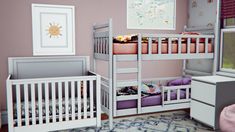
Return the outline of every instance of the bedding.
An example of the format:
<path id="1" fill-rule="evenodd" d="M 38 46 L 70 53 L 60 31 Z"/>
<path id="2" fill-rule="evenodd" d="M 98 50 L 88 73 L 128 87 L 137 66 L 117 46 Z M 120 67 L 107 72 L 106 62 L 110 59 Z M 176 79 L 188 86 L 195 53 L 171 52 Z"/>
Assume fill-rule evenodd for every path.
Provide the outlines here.
<path id="1" fill-rule="evenodd" d="M 122 44 L 118 43 L 114 43 L 113 48 L 113 54 L 137 54 L 138 52 L 138 47 L 137 43 L 128 43 Z M 168 54 L 168 43 L 164 43 L 164 41 L 161 46 L 161 53 L 164 54 Z M 178 43 L 172 43 L 172 48 L 171 50 L 172 54 L 177 54 L 178 52 Z M 153 43 L 152 46 L 152 54 L 158 54 L 158 43 Z M 148 52 L 148 44 L 146 43 L 142 43 L 142 54 L 147 54 Z M 199 53 L 205 53 L 205 43 L 199 43 Z M 196 43 L 191 43 L 190 46 L 190 53 L 196 53 Z M 186 43 L 182 43 L 181 46 L 181 53 L 187 53 L 187 45 Z M 213 47 L 212 43 L 208 43 L 208 53 L 212 53 L 213 51 Z"/>
<path id="2" fill-rule="evenodd" d="M 183 78 L 175 79 L 168 82 L 167 85 L 168 86 L 174 86 L 183 85 L 187 85 L 191 84 L 191 77 L 185 77 Z"/>
<path id="3" fill-rule="evenodd" d="M 21 116 L 24 117 L 25 117 L 25 104 L 23 101 L 21 104 Z M 35 102 L 36 116 L 37 117 L 39 117 L 39 109 L 38 102 Z M 56 103 L 56 115 L 59 115 L 59 101 L 57 98 Z M 32 117 L 32 104 L 33 103 L 29 102 L 29 117 Z M 69 99 L 68 108 L 70 114 L 72 111 L 72 107 L 71 103 L 72 101 L 73 100 Z M 65 101 L 63 98 L 62 103 L 62 114 L 65 114 Z M 52 115 L 52 102 L 50 99 L 49 104 L 49 115 Z M 90 111 L 90 100 L 91 99 L 87 98 L 87 111 Z M 14 119 L 18 118 L 17 117 L 16 109 L 17 107 L 15 103 L 14 106 Z M 81 100 L 81 111 L 84 111 L 84 102 L 85 101 Z M 42 114 L 44 117 L 46 114 L 46 113 L 45 109 L 43 109 Z M 78 105 L 75 105 L 75 112 L 79 111 L 78 110 Z M 75 98 L 75 104 L 79 104 L 77 102 L 77 98 Z M 45 102 L 46 101 L 42 101 L 44 102 L 42 105 L 44 108 L 45 106 Z M 93 106 L 95 112 L 96 109 L 96 108 L 97 107 Z"/>
<path id="4" fill-rule="evenodd" d="M 141 99 L 141 105 L 142 107 L 153 106 L 161 105 L 162 103 L 162 95 L 160 94 L 152 96 L 143 96 Z M 137 108 L 137 100 L 127 100 L 125 101 L 118 101 L 117 104 L 117 108 L 118 110 L 125 109 L 133 108 Z M 177 99 L 177 93 L 174 91 L 172 91 L 170 96 L 171 100 L 173 100 Z M 186 98 L 186 91 L 182 90 L 180 92 L 180 99 L 182 99 Z M 164 98 L 165 101 L 167 99 L 167 95 L 165 93 Z"/>

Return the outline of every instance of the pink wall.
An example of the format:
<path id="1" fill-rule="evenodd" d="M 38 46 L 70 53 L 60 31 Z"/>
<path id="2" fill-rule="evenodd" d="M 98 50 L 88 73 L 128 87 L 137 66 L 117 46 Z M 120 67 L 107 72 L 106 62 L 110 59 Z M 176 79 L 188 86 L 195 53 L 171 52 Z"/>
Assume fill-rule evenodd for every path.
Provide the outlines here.
<path id="1" fill-rule="evenodd" d="M 177 27 L 176 31 L 167 31 L 145 30 L 126 30 L 126 0 L 1 0 L 0 3 L 0 67 L 0 110 L 6 110 L 6 100 L 5 81 L 8 75 L 7 72 L 7 58 L 10 57 L 28 56 L 32 56 L 32 34 L 31 11 L 31 4 L 34 3 L 62 4 L 73 5 L 76 7 L 76 55 L 87 55 L 92 57 L 92 26 L 94 22 L 99 23 L 109 19 L 107 18 L 113 18 L 114 30 L 114 34 L 140 33 L 144 32 L 151 33 L 177 33 L 182 31 L 183 27 L 187 22 L 187 0 L 177 0 Z M 177 61 L 163 61 L 159 63 L 148 62 L 143 64 L 145 69 L 153 69 L 151 70 L 144 70 L 145 74 L 143 75 L 149 77 L 155 76 L 181 75 L 181 62 Z M 106 64 L 103 62 L 98 64 L 98 68 L 104 73 L 105 68 L 100 67 Z M 154 73 L 150 72 L 154 70 Z"/>

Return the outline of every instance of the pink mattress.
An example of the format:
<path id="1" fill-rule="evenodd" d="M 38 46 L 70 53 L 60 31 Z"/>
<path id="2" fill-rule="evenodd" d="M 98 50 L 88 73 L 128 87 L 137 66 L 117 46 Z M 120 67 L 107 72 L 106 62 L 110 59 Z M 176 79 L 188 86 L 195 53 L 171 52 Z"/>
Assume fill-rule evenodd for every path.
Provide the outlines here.
<path id="1" fill-rule="evenodd" d="M 113 54 L 137 54 L 137 52 L 138 48 L 137 43 L 114 43 L 113 48 Z M 161 50 L 162 54 L 167 54 L 168 52 L 168 43 L 164 42 L 166 43 L 163 42 L 161 46 Z M 171 48 L 172 54 L 174 54 L 178 53 L 178 44 L 176 43 L 172 43 L 172 50 Z M 152 54 L 158 54 L 158 43 L 153 43 L 152 46 Z M 147 54 L 148 52 L 148 45 L 147 43 L 143 43 L 142 46 L 142 54 Z M 201 42 L 200 41 L 199 48 L 199 53 L 205 53 L 205 43 Z M 190 46 L 190 53 L 196 53 L 196 43 L 191 43 Z M 181 53 L 187 53 L 187 45 L 186 43 L 182 43 L 181 49 Z M 213 51 L 213 47 L 211 43 L 208 43 L 208 53 L 212 53 Z"/>

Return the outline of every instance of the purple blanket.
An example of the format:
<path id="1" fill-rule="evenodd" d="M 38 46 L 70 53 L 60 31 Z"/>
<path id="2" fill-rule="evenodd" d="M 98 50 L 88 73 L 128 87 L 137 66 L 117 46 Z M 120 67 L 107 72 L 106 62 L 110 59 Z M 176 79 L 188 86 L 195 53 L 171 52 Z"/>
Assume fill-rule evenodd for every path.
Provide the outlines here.
<path id="1" fill-rule="evenodd" d="M 152 106 L 161 105 L 162 103 L 162 95 L 158 94 L 160 95 L 149 96 L 145 97 L 142 97 L 141 102 L 142 107 Z M 132 108 L 137 108 L 137 100 L 129 100 L 125 101 L 118 101 L 117 104 L 117 108 L 118 110 Z M 180 99 L 185 99 L 186 97 L 186 91 L 182 90 L 181 89 L 180 95 Z M 177 96 L 176 92 L 171 92 L 171 100 L 176 100 L 177 98 Z M 167 95 L 165 93 L 164 100 L 168 99 L 167 98 Z"/>

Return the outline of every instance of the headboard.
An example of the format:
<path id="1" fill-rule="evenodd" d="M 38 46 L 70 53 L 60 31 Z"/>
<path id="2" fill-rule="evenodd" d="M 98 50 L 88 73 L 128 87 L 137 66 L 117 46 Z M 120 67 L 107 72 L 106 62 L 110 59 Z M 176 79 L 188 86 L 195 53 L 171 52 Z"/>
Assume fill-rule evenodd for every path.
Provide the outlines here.
<path id="1" fill-rule="evenodd" d="M 88 70 L 90 70 L 89 61 L 89 57 L 87 56 L 61 56 L 59 57 L 14 57 L 8 58 L 8 71 L 11 76 L 12 79 L 24 79 L 35 78 L 54 77 L 77 76 L 81 76 L 86 75 Z"/>

